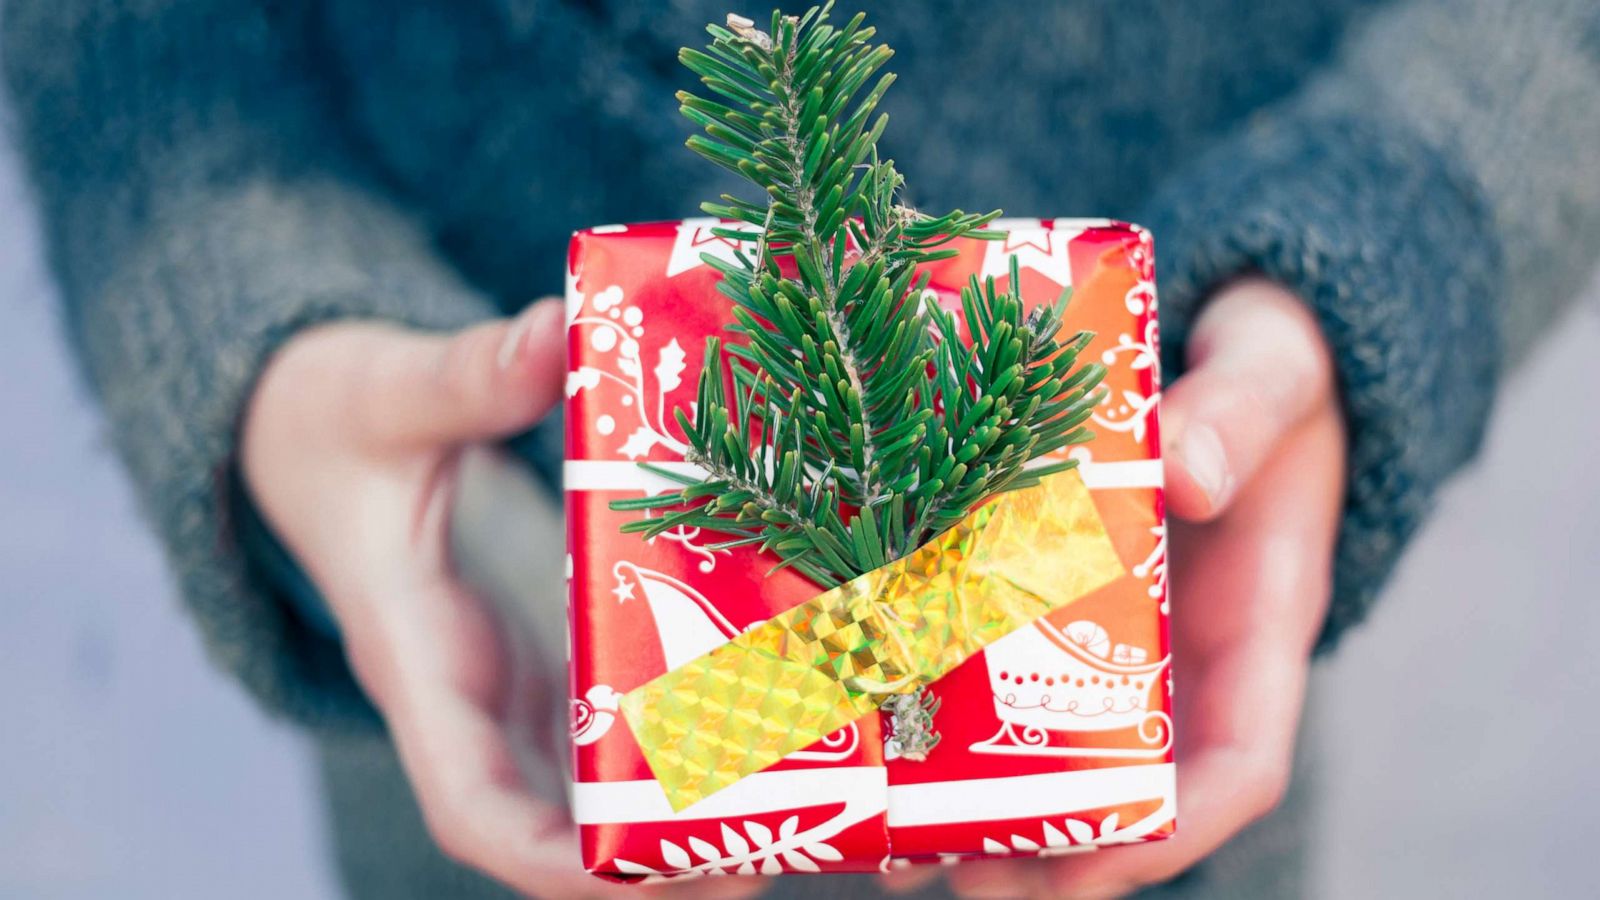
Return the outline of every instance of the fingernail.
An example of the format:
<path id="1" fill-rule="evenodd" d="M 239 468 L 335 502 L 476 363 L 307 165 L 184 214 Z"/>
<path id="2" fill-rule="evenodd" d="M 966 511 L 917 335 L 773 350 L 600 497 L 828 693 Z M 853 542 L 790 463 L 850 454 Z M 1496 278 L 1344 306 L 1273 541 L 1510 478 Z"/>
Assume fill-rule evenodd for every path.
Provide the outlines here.
<path id="1" fill-rule="evenodd" d="M 531 308 L 522 312 L 512 323 L 498 351 L 497 362 L 501 369 L 509 368 L 517 359 L 526 342 L 527 337 L 536 319 L 535 308 Z"/>
<path id="2" fill-rule="evenodd" d="M 1217 432 L 1209 425 L 1197 424 L 1189 427 L 1184 433 L 1181 445 L 1181 457 L 1192 478 L 1206 495 L 1213 509 L 1224 502 L 1232 484 L 1224 449 Z"/>

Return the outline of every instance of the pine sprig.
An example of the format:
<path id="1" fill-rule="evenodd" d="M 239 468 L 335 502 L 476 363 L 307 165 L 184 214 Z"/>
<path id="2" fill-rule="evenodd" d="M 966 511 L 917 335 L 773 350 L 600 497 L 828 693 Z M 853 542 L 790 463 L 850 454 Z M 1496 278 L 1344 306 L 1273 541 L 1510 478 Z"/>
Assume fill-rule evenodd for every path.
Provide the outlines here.
<path id="1" fill-rule="evenodd" d="M 701 156 L 743 176 L 765 193 L 761 203 L 726 195 L 702 209 L 740 224 L 716 231 L 754 246 L 731 262 L 705 257 L 722 275 L 718 290 L 733 302 L 732 340 L 709 339 L 693 412 L 676 411 L 690 447 L 685 458 L 705 471 L 703 479 L 649 467 L 682 486 L 665 495 L 615 502 L 612 508 L 652 513 L 623 530 L 653 536 L 684 526 L 726 534 L 721 547 L 757 545 L 822 585 L 834 585 L 896 559 L 955 524 L 987 496 L 1032 485 L 1073 462 L 1028 467 L 1030 460 L 1093 437 L 1084 425 L 1098 399 L 1103 366 L 1077 363 L 1091 333 L 1060 338 L 1066 299 L 1024 316 L 1015 258 L 1008 291 L 975 279 L 960 293 L 969 347 L 956 317 L 923 297 L 925 264 L 957 254 L 949 241 L 1001 236 L 984 229 L 1000 212 L 930 216 L 901 205 L 904 178 L 875 149 L 887 119 L 875 109 L 895 76 L 880 72 L 892 55 L 859 14 L 838 28 L 828 23 L 829 4 L 793 18 L 774 13 L 766 33 L 738 16 L 708 30 L 713 40 L 704 51 L 685 49 L 679 58 L 719 100 L 680 92 L 681 112 L 704 130 L 686 143 Z"/>

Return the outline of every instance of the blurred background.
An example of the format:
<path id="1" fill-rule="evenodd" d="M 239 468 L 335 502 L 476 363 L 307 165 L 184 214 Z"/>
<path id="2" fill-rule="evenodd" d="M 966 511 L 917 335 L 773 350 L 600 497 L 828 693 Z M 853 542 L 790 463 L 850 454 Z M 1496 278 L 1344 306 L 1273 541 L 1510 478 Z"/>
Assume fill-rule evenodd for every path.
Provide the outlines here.
<path id="1" fill-rule="evenodd" d="M 336 893 L 308 749 L 293 731 L 260 715 L 237 687 L 208 668 L 62 345 L 40 243 L 14 153 L 0 136 L 0 598 L 0 898 L 333 897 Z M 1600 777 L 1592 763 L 1599 734 L 1600 656 L 1591 643 L 1600 632 L 1600 466 L 1600 393 L 1592 390 L 1600 329 L 1599 277 L 1585 299 L 1504 389 L 1482 459 L 1452 484 L 1368 627 L 1357 632 L 1321 668 L 1315 694 L 1327 742 L 1314 862 L 1318 896 L 1598 896 L 1600 878 L 1589 856 L 1600 837 Z"/>

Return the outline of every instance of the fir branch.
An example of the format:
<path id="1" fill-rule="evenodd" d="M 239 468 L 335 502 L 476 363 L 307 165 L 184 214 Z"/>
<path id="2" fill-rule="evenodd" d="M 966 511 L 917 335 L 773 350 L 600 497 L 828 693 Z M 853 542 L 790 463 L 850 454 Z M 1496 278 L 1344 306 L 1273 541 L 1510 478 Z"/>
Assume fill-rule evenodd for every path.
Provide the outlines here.
<path id="1" fill-rule="evenodd" d="M 757 545 L 826 587 L 898 558 L 959 521 L 974 505 L 999 492 L 1025 487 L 1073 463 L 1028 467 L 1038 457 L 1091 437 L 1084 424 L 1098 399 L 1103 368 L 1076 360 L 1092 336 L 1059 337 L 1067 297 L 1024 316 L 1015 259 L 1007 292 L 975 279 L 962 292 L 962 321 L 922 298 L 924 264 L 954 255 L 953 239 L 1000 237 L 984 228 L 1000 213 L 926 215 L 902 204 L 903 177 L 875 148 L 887 120 L 876 109 L 895 76 L 881 71 L 892 55 L 859 14 L 837 28 L 827 20 L 831 4 L 792 18 L 774 12 L 767 32 L 738 15 L 707 29 L 713 39 L 704 50 L 686 49 L 679 55 L 716 99 L 680 92 L 681 112 L 703 130 L 686 142 L 699 155 L 744 177 L 764 193 L 761 203 L 727 195 L 701 209 L 739 224 L 716 231 L 756 246 L 732 262 L 705 257 L 722 275 L 717 289 L 733 303 L 732 343 L 709 338 L 693 416 L 677 411 L 689 448 L 685 458 L 706 472 L 703 479 L 659 471 L 681 486 L 665 495 L 615 502 L 614 508 L 647 511 L 624 530 L 654 536 L 683 526 L 727 535 L 722 546 Z"/>

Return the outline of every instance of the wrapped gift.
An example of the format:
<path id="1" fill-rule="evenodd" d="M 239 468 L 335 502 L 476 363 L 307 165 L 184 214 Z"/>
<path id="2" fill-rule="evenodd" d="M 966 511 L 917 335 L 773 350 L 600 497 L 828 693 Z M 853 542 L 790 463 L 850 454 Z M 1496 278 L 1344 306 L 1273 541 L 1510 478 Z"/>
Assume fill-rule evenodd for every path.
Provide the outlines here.
<path id="1" fill-rule="evenodd" d="M 685 873 L 876 872 L 893 865 L 1007 855 L 1045 855 L 1166 837 L 1175 829 L 1164 525 L 1158 422 L 1160 376 L 1152 247 L 1148 234 L 1135 226 L 1102 220 L 999 220 L 1003 239 L 958 239 L 955 256 L 927 264 L 926 298 L 957 310 L 961 285 L 993 275 L 1004 289 L 1016 270 L 1024 299 L 1047 303 L 1073 288 L 1065 325 L 1096 334 L 1084 357 L 1105 364 L 1104 396 L 1092 415 L 1093 441 L 1070 448 L 1079 467 L 989 504 L 993 511 L 961 523 L 932 554 L 943 559 L 970 534 L 1007 532 L 1023 566 L 1046 562 L 1068 575 L 1047 605 L 990 621 L 952 656 L 927 629 L 908 631 L 912 655 L 943 657 L 924 698 L 941 739 L 919 762 L 902 753 L 887 713 L 859 704 L 802 715 L 769 760 L 754 740 L 743 756 L 738 731 L 718 764 L 680 756 L 671 776 L 663 776 L 675 711 L 720 691 L 713 667 L 737 650 L 753 652 L 786 618 L 853 589 L 822 587 L 752 547 L 718 548 L 721 536 L 681 526 L 647 540 L 622 528 L 646 513 L 611 509 L 613 501 L 651 496 L 678 486 L 660 473 L 688 470 L 686 440 L 673 412 L 693 404 L 707 336 L 722 334 L 733 317 L 714 260 L 735 260 L 739 242 L 703 218 L 676 223 L 599 227 L 575 234 L 569 254 L 566 491 L 572 668 L 573 813 L 581 831 L 585 868 L 608 878 L 668 877 Z M 1029 585 L 1027 576 L 968 575 L 972 594 Z M 1076 531 L 1034 528 L 1048 518 Z"/>

